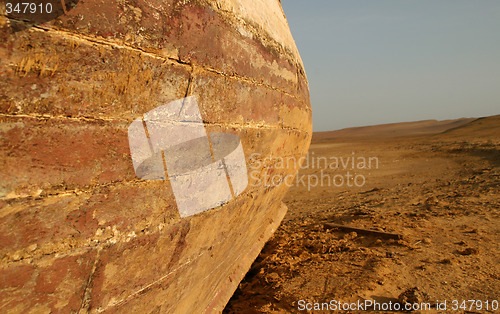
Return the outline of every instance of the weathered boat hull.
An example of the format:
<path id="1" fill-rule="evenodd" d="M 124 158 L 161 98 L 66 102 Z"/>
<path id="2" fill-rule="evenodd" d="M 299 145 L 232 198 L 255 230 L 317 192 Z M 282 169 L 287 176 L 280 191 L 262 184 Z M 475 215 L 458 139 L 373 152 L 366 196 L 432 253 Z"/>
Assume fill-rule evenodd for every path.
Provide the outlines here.
<path id="1" fill-rule="evenodd" d="M 288 188 L 286 184 L 264 185 L 258 181 L 270 173 L 284 177 L 296 173 L 298 164 L 273 165 L 274 157 L 301 158 L 307 151 L 311 136 L 311 116 L 307 82 L 302 64 L 278 1 L 119 1 L 90 0 L 79 2 L 75 8 L 53 21 L 12 33 L 7 17 L 1 16 L 0 79 L 0 306 L 1 312 L 102 312 L 210 312 L 222 309 L 264 244 L 278 226 L 286 211 L 281 199 Z M 249 183 L 245 191 L 231 202 L 190 217 L 180 218 L 169 181 L 150 181 L 137 178 L 131 159 L 126 129 L 137 117 L 157 107 L 187 96 L 196 96 L 207 133 L 234 133 L 241 139 L 249 170 Z"/>

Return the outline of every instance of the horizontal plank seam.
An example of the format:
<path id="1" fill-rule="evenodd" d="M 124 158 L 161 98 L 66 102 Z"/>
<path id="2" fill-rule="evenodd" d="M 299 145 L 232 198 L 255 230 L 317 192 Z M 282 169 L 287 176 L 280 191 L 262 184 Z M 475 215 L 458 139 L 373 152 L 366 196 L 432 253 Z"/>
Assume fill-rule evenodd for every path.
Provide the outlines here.
<path id="1" fill-rule="evenodd" d="M 51 119 L 58 120 L 56 119 L 80 122 L 112 122 L 117 125 L 122 124 L 127 128 L 131 121 L 122 119 L 100 118 L 95 118 L 83 116 L 74 117 L 70 117 L 63 115 L 57 115 L 37 114 L 33 115 L 29 114 L 10 114 L 0 113 L 0 118 L 36 119 L 42 121 Z M 249 122 L 245 123 L 229 122 L 225 123 L 208 121 L 203 121 L 203 124 L 210 126 L 216 126 L 229 128 L 244 129 L 250 128 L 261 129 L 279 129 L 287 131 L 294 131 L 309 134 L 309 132 L 299 128 L 287 126 L 283 126 L 282 124 L 271 124 L 259 122 Z"/>
<path id="2" fill-rule="evenodd" d="M 55 29 L 48 27 L 34 26 L 31 28 L 38 31 L 47 32 L 64 37 L 68 37 L 85 42 L 107 46 L 120 49 L 131 50 L 158 60 L 173 62 L 185 67 L 190 68 L 194 67 L 193 63 L 184 61 L 180 59 L 170 56 L 164 57 L 137 47 L 132 46 L 125 44 L 118 44 L 118 43 L 87 35 L 79 34 L 65 30 Z M 229 74 L 207 66 L 200 66 L 196 65 L 196 67 L 201 69 L 206 72 L 214 73 L 222 76 L 249 83 L 253 85 L 262 87 L 273 90 L 293 98 L 303 105 L 305 104 L 303 100 L 296 96 L 287 92 L 287 91 L 281 89 L 265 83 L 259 82 L 249 77 L 238 75 L 234 73 Z"/>

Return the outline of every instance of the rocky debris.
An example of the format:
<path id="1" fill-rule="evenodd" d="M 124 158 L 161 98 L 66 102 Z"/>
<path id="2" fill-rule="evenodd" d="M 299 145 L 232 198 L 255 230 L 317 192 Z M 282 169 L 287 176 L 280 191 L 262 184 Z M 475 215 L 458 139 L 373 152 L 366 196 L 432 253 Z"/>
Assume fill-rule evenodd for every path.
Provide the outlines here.
<path id="1" fill-rule="evenodd" d="M 410 305 L 422 303 L 427 302 L 429 301 L 429 297 L 426 293 L 422 291 L 417 287 L 413 287 L 404 291 L 398 296 L 398 300 L 401 304 L 405 305 L 406 304 L 410 304 Z"/>
<path id="2" fill-rule="evenodd" d="M 461 255 L 467 256 L 468 255 L 477 255 L 479 253 L 479 249 L 471 247 L 468 247 L 460 251 L 457 252 Z"/>

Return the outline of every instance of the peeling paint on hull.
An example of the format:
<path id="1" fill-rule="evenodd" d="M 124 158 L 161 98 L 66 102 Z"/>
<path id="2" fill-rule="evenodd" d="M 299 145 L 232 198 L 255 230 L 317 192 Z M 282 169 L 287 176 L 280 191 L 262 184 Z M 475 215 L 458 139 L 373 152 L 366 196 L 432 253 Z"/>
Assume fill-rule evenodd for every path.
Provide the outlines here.
<path id="1" fill-rule="evenodd" d="M 264 187 L 252 182 L 270 172 L 283 175 L 293 174 L 298 169 L 275 167 L 265 162 L 266 157 L 302 157 L 307 152 L 312 132 L 308 87 L 304 69 L 278 1 L 169 1 L 165 0 L 123 1 L 88 0 L 79 2 L 76 7 L 56 20 L 13 33 L 3 11 L 0 17 L 0 242 L 0 311 L 5 312 L 152 312 L 220 312 L 264 244 L 278 226 L 287 209 L 280 201 L 286 191 L 286 186 Z M 191 95 L 197 97 L 207 131 L 211 133 L 234 133 L 240 138 L 247 157 L 256 152 L 263 161 L 244 193 L 225 205 L 185 219 L 179 217 L 169 181 L 143 181 L 135 176 L 127 140 L 127 128 L 137 116 L 167 102 Z"/>

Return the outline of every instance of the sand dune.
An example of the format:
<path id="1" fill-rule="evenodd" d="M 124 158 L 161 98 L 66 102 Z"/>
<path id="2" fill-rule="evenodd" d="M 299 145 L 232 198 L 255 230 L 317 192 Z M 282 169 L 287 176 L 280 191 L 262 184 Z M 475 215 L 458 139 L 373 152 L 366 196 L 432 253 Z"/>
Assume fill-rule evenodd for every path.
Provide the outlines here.
<path id="1" fill-rule="evenodd" d="M 442 136 L 453 137 L 466 137 L 485 138 L 492 139 L 500 137 L 500 115 L 494 115 L 496 116 L 485 117 L 474 119 L 471 122 L 459 125 L 444 131 Z"/>
<path id="2" fill-rule="evenodd" d="M 434 134 L 439 133 L 465 125 L 477 119 L 475 118 L 462 118 L 460 119 L 437 121 L 439 120 L 427 120 L 411 122 L 405 122 L 368 126 L 348 128 L 333 131 L 319 132 L 315 132 L 313 135 L 313 140 L 324 140 L 342 138 L 359 138 L 363 137 L 368 138 L 393 137 L 417 135 Z"/>

